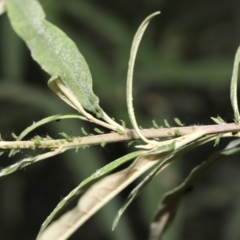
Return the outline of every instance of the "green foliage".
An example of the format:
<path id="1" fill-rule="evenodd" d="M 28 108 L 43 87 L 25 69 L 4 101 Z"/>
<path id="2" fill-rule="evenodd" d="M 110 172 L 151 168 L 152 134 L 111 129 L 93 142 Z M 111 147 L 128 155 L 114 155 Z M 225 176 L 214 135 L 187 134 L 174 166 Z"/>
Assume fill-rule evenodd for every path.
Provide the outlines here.
<path id="1" fill-rule="evenodd" d="M 87 147 L 93 144 L 98 144 L 104 147 L 108 142 L 108 136 L 115 133 L 119 141 L 123 141 L 125 136 L 131 136 L 133 130 L 129 131 L 126 127 L 125 121 L 121 120 L 122 126 L 114 122 L 112 118 L 107 116 L 98 104 L 99 100 L 92 90 L 92 79 L 88 65 L 74 43 L 59 29 L 45 19 L 45 14 L 37 1 L 25 0 L 21 1 L 13 0 L 6 0 L 8 16 L 14 29 L 31 50 L 32 56 L 51 77 L 49 87 L 71 106 L 79 111 L 81 115 L 54 115 L 33 123 L 18 136 L 12 132 L 13 141 L 9 142 L 1 140 L 0 145 L 2 149 L 11 149 L 9 156 L 13 156 L 21 147 L 35 150 L 39 148 L 46 148 L 47 152 L 35 156 L 27 157 L 0 170 L 0 176 L 6 176 L 29 165 L 75 148 L 77 152 L 80 147 Z M 134 140 L 129 142 L 142 150 L 130 153 L 102 167 L 98 167 L 95 173 L 86 178 L 59 203 L 43 224 L 38 239 L 42 240 L 51 235 L 55 239 L 66 239 L 81 225 L 98 210 L 104 206 L 112 198 L 140 176 L 150 169 L 146 176 L 131 192 L 126 201 L 120 209 L 113 225 L 114 229 L 124 211 L 135 198 L 158 174 L 175 160 L 191 150 L 210 141 L 215 141 L 214 146 L 219 145 L 220 138 L 231 137 L 239 137 L 239 128 L 237 124 L 234 128 L 226 123 L 221 117 L 210 118 L 220 126 L 213 125 L 213 129 L 185 127 L 178 118 L 174 118 L 174 122 L 180 127 L 174 128 L 174 134 L 165 133 L 163 141 L 159 141 L 162 135 L 145 137 L 146 129 L 141 128 L 137 123 L 132 102 L 132 83 L 135 60 L 142 36 L 151 18 L 160 12 L 156 12 L 145 19 L 137 31 L 134 37 L 130 54 L 127 82 L 127 104 L 129 117 L 135 131 L 133 139 L 143 139 L 143 145 L 138 145 L 138 141 Z M 169 194 L 165 195 L 151 227 L 150 239 L 156 239 L 163 235 L 169 226 L 176 212 L 182 195 L 193 182 L 199 176 L 221 157 L 239 152 L 239 140 L 230 143 L 228 147 L 214 155 L 201 165 L 194 168 L 182 185 Z M 30 140 L 22 141 L 27 135 L 40 127 L 60 119 L 70 118 L 87 121 L 114 131 L 108 134 L 94 126 L 95 135 L 90 135 L 81 127 L 86 142 L 81 145 L 81 138 L 74 138 L 65 133 L 60 127 L 60 134 L 64 139 L 58 139 L 54 142 L 48 135 L 41 137 L 36 134 Z M 239 116 L 237 100 L 237 85 L 239 58 L 239 49 L 235 58 L 231 88 L 231 99 L 234 115 L 234 122 L 239 123 Z M 67 204 L 84 192 L 84 194 L 80 199 L 77 207 L 73 209 L 56 221 L 50 224 L 53 219 Z M 158 65 L 150 62 L 144 53 L 144 58 L 140 57 L 146 61 L 143 65 L 150 69 L 148 77 L 151 79 L 152 69 Z M 135 161 L 123 170 L 112 173 L 113 170 L 117 171 L 119 166 L 135 158 Z M 123 43 L 116 38 L 119 29 L 111 29 L 117 33 L 108 35 L 109 39 L 115 39 L 119 46 Z M 80 109 L 81 107 L 97 115 L 98 118 L 102 118 L 106 123 L 94 118 L 86 112 Z M 96 19 L 91 19 L 92 23 L 98 24 L 97 18 L 104 17 L 93 13 Z M 88 3 L 82 3 L 82 8 L 78 11 L 84 11 L 88 7 Z M 164 124 L 170 132 L 171 126 L 165 118 Z M 158 124 L 153 119 L 153 126 L 161 133 Z M 109 90 L 111 81 L 106 81 L 106 85 Z M 45 101 L 45 109 L 52 103 Z M 109 27 L 112 21 L 104 21 Z M 100 86 L 103 82 L 99 81 L 94 82 Z M 176 68 L 174 72 L 184 72 Z M 92 158 L 87 157 L 88 162 L 92 162 Z M 40 97 L 42 105 L 45 99 Z M 75 124 L 75 129 L 79 129 L 79 125 Z M 99 153 L 93 157 L 99 159 Z M 112 67 L 107 65 L 107 72 Z M 167 222 L 162 220 L 167 215 Z M 69 227 L 69 216 L 72 222 Z M 145 48 L 145 53 L 150 51 Z M 185 129 L 190 132 L 184 133 Z M 118 108 L 114 105 L 116 112 Z M 81 171 L 86 171 L 87 167 Z M 162 229 L 158 230 L 160 225 Z M 93 7 L 90 11 L 94 11 Z M 101 70 L 105 68 L 101 66 Z"/>
<path id="2" fill-rule="evenodd" d="M 132 160 L 132 159 L 137 157 L 143 153 L 145 152 L 143 151 L 137 151 L 126 155 L 104 166 L 103 168 L 99 169 L 93 174 L 82 182 L 63 199 L 49 216 L 43 224 L 41 229 L 39 233 L 40 236 L 42 233 L 52 220 L 56 214 L 77 196 L 82 193 L 92 184 L 98 179 L 109 173 L 115 169 L 128 161 Z"/>
<path id="3" fill-rule="evenodd" d="M 19 1 L 13 0 L 8 0 L 6 1 L 9 18 L 14 29 L 20 37 L 24 40 L 31 51 L 32 56 L 41 66 L 44 70 L 52 76 L 59 75 L 64 82 L 72 92 L 84 108 L 96 114 L 100 117 L 102 116 L 102 111 L 98 104 L 99 102 L 98 97 L 92 92 L 92 77 L 84 57 L 81 55 L 76 46 L 61 30 L 52 24 L 45 20 L 45 14 L 38 1 L 26 0 Z M 55 78 L 49 81 L 51 83 Z"/>
<path id="4" fill-rule="evenodd" d="M 195 167 L 190 173 L 180 186 L 177 187 L 164 195 L 161 201 L 157 211 L 154 217 L 154 219 L 150 227 L 150 239 L 161 239 L 164 235 L 165 232 L 168 228 L 176 215 L 177 210 L 182 197 L 185 193 L 193 184 L 196 180 L 218 161 L 223 157 L 229 155 L 233 154 L 240 151 L 239 143 L 240 143 L 239 139 L 238 139 L 231 142 L 222 150 L 214 154 L 201 164 Z"/>

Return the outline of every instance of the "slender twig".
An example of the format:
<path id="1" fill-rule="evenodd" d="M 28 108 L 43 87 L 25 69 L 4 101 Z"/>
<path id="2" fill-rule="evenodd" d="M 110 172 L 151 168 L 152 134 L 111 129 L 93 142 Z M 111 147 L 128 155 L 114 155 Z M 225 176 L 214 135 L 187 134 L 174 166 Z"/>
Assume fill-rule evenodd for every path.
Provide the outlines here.
<path id="1" fill-rule="evenodd" d="M 71 140 L 67 139 L 60 139 L 54 140 L 40 139 L 37 143 L 34 139 L 27 141 L 0 141 L 0 149 L 26 149 L 28 148 L 33 149 L 42 148 L 51 149 L 55 149 L 61 147 L 69 149 L 93 145 L 98 145 L 102 143 L 109 143 L 126 141 L 137 140 L 141 139 L 134 129 L 126 129 L 124 135 L 116 133 L 110 133 L 97 135 L 93 135 L 82 137 L 72 137 Z M 148 129 L 141 130 L 141 133 L 147 138 L 173 138 L 190 134 L 191 133 L 199 131 L 205 131 L 206 134 L 231 133 L 234 137 L 237 132 L 240 132 L 240 124 L 231 123 L 229 124 L 222 124 L 199 126 L 175 127 L 172 128 Z"/>

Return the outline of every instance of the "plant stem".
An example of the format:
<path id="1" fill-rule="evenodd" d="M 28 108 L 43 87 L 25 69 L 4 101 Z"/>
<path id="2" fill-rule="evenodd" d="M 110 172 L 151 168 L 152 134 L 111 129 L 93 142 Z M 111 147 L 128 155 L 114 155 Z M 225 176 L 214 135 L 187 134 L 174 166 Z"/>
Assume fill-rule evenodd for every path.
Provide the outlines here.
<path id="1" fill-rule="evenodd" d="M 0 141 L 0 149 L 32 149 L 43 148 L 50 149 L 63 148 L 68 149 L 81 147 L 93 145 L 98 145 L 102 143 L 109 143 L 135 140 L 139 140 L 139 137 L 135 130 L 131 129 L 126 129 L 124 135 L 116 133 L 110 133 L 97 135 L 93 135 L 84 137 L 73 137 L 70 141 L 66 139 L 48 140 L 44 139 L 40 139 L 37 143 L 33 140 L 25 141 Z M 208 134 L 229 133 L 233 136 L 235 136 L 235 133 L 240 132 L 240 125 L 233 123 L 228 124 L 222 124 L 199 126 L 175 127 L 171 128 L 147 129 L 141 130 L 141 133 L 147 138 L 175 138 L 181 136 L 187 135 L 194 132 L 200 131 L 204 131 Z"/>

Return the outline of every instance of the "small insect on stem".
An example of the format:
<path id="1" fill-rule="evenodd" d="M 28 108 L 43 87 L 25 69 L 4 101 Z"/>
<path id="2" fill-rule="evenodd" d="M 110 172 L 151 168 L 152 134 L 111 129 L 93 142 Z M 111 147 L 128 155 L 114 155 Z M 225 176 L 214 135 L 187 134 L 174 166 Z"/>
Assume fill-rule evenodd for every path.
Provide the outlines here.
<path id="1" fill-rule="evenodd" d="M 97 128 L 94 128 L 94 130 L 96 133 L 103 134 L 104 132 Z"/>

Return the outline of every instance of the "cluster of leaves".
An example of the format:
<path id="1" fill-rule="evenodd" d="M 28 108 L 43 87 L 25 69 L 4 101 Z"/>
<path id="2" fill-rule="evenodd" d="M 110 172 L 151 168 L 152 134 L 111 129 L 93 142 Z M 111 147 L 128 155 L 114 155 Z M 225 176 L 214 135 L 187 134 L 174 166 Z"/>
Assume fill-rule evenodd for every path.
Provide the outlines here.
<path id="1" fill-rule="evenodd" d="M 80 115 L 60 115 L 48 117 L 35 123 L 22 132 L 19 136 L 13 135 L 16 141 L 9 147 L 9 142 L 0 141 L 0 148 L 12 148 L 10 155 L 18 148 L 49 148 L 49 152 L 32 157 L 26 158 L 0 171 L 0 176 L 4 176 L 35 162 L 42 160 L 80 146 L 81 139 L 78 141 L 65 133 L 59 133 L 66 140 L 57 142 L 37 136 L 32 140 L 24 142 L 22 140 L 26 135 L 42 125 L 59 119 L 76 118 L 93 123 L 122 135 L 126 133 L 125 127 L 108 116 L 100 106 L 98 97 L 92 92 L 92 79 L 87 63 L 73 42 L 59 29 L 46 20 L 43 10 L 37 1 L 27 0 L 6 0 L 6 7 L 9 19 L 15 32 L 25 41 L 31 52 L 32 56 L 51 77 L 48 83 L 49 87 L 63 100 L 72 107 L 77 110 Z M 145 19 L 139 28 L 133 40 L 130 56 L 127 78 L 127 104 L 129 117 L 133 127 L 139 138 L 143 141 L 145 145 L 136 145 L 140 150 L 130 153 L 106 165 L 84 180 L 62 200 L 44 222 L 37 238 L 41 240 L 48 239 L 66 239 L 98 210 L 138 177 L 150 169 L 150 173 L 132 190 L 116 217 L 113 224 L 114 229 L 125 210 L 134 199 L 152 179 L 176 159 L 190 150 L 213 140 L 217 145 L 221 137 L 233 137 L 232 130 L 227 130 L 219 135 L 219 131 L 210 133 L 205 130 L 199 130 L 183 136 L 177 130 L 174 139 L 162 141 L 151 140 L 145 137 L 139 127 L 135 118 L 132 100 L 132 84 L 135 59 L 142 36 L 150 20 L 160 12 L 156 12 Z M 149 239 L 158 239 L 162 237 L 173 219 L 182 196 L 198 177 L 223 156 L 233 154 L 240 150 L 238 139 L 229 143 L 225 149 L 213 155 L 202 164 L 193 169 L 190 174 L 180 186 L 164 196 L 151 225 Z M 236 56 L 231 84 L 231 99 L 236 123 L 239 123 L 239 113 L 237 99 L 237 80 L 239 60 L 239 49 Z M 51 223 L 56 214 L 61 210 L 74 198 L 84 193 L 75 208 L 65 214 L 55 222 Z M 124 170 L 112 174 L 108 174 L 124 163 L 134 160 L 132 164 Z M 225 124 L 221 117 L 212 118 L 215 123 L 220 125 Z M 175 117 L 176 124 L 183 128 L 183 125 L 179 119 Z M 172 128 L 166 119 L 164 120 L 165 127 Z M 104 134 L 101 130 L 95 128 L 95 133 Z M 159 128 L 157 122 L 153 121 L 154 127 Z M 86 131 L 82 128 L 83 135 L 87 135 Z M 233 136 L 239 137 L 238 133 Z"/>

